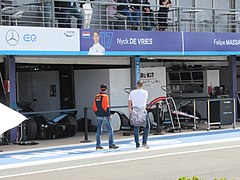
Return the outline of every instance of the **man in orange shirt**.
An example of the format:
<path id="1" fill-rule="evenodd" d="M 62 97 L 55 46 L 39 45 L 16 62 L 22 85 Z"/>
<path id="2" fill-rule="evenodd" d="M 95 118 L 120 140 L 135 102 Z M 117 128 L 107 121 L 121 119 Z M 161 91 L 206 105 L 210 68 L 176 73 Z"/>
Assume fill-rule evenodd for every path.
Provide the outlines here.
<path id="1" fill-rule="evenodd" d="M 100 87 L 100 93 L 96 95 L 94 101 L 93 105 L 93 109 L 97 117 L 97 123 L 96 142 L 96 150 L 102 150 L 103 148 L 101 145 L 101 139 L 102 125 L 104 122 L 108 130 L 108 134 L 109 146 L 110 149 L 116 149 L 119 147 L 114 144 L 113 135 L 113 130 L 110 116 L 109 101 L 108 95 L 106 94 L 107 90 L 107 86 L 104 84 L 103 83 Z"/>

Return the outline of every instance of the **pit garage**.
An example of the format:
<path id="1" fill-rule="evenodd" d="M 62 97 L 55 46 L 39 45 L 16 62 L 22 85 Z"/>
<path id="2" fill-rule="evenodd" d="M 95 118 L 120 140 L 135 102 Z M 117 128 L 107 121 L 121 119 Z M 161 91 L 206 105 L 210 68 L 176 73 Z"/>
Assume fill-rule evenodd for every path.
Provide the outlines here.
<path id="1" fill-rule="evenodd" d="M 19 44 L 13 47 L 3 39 L 4 44 L 1 44 L 1 73 L 5 90 L 2 94 L 8 106 L 19 111 L 28 116 L 39 115 L 42 123 L 35 123 L 30 131 L 35 133 L 30 138 L 45 137 L 56 138 L 56 134 L 46 135 L 45 129 L 51 126 L 50 132 L 58 132 L 59 137 L 75 135 L 72 133 L 64 133 L 70 131 L 78 131 L 78 122 L 82 120 L 89 120 L 92 126 L 96 125 L 96 120 L 91 108 L 94 96 L 98 93 L 100 84 L 105 83 L 109 86 L 110 105 L 113 110 L 124 114 L 125 122 L 121 119 L 120 114 L 112 114 L 114 130 L 120 130 L 126 123 L 128 114 L 127 109 L 128 94 L 125 90 L 134 89 L 137 80 L 142 79 L 149 94 L 148 102 L 152 108 L 156 108 L 156 102 L 165 101 L 169 115 L 165 117 L 165 111 L 162 112 L 165 118 L 171 120 L 169 125 L 173 127 L 172 109 L 178 121 L 177 126 L 181 129 L 180 117 L 179 111 L 184 109 L 190 119 L 209 119 L 206 108 L 206 103 L 211 98 L 218 98 L 227 97 L 237 99 L 237 75 L 239 50 L 237 46 L 231 45 L 225 47 L 212 43 L 217 39 L 234 39 L 237 35 L 229 33 L 225 34 L 219 33 L 198 33 L 178 32 L 147 32 L 127 31 L 123 35 L 120 31 L 100 30 L 101 42 L 106 48 L 105 55 L 97 55 L 89 56 L 88 52 L 93 42 L 91 35 L 95 31 L 87 30 L 56 28 L 32 28 L 14 27 L 20 38 Z M 30 31 L 43 41 L 29 42 L 21 38 Z M 153 111 L 151 117 L 153 124 L 159 119 Z M 16 131 L 10 133 L 10 139 L 15 140 L 17 135 Z M 47 41 L 47 37 L 58 39 L 59 43 Z M 151 43 L 141 43 L 143 39 L 152 39 Z M 10 27 L 3 27 L 2 31 L 7 34 Z M 123 39 L 127 40 L 127 45 L 119 42 Z M 169 106 L 167 99 L 174 103 Z M 234 111 L 229 113 L 236 115 Z M 41 131 L 36 133 L 36 129 Z"/>
<path id="2" fill-rule="evenodd" d="M 84 119 L 84 108 L 88 108 L 87 115 L 90 124 L 89 131 L 93 131 L 96 124 L 95 116 L 91 108 L 94 96 L 98 93 L 100 83 L 106 83 L 109 87 L 110 105 L 113 111 L 121 112 L 128 116 L 127 107 L 128 94 L 123 90 L 133 87 L 135 69 L 132 58 L 127 56 L 119 57 L 28 57 L 20 56 L 15 58 L 16 67 L 17 104 L 20 111 L 35 120 L 37 122 L 28 121 L 27 139 L 47 139 L 74 136 L 79 129 L 84 130 L 83 117 Z M 141 78 L 145 83 L 145 87 L 149 92 L 149 96 L 148 103 L 158 97 L 167 95 L 173 97 L 178 108 L 184 111 L 184 107 L 186 112 L 193 115 L 193 99 L 204 99 L 197 101 L 196 109 L 198 115 L 202 120 L 207 121 L 207 115 L 206 98 L 215 98 L 228 97 L 229 93 L 229 65 L 228 58 L 224 56 L 198 57 L 140 57 L 140 74 Z M 123 128 L 126 123 L 119 114 L 115 113 L 112 117 L 114 130 L 117 131 Z M 1 72 L 4 80 L 4 64 L 1 62 Z M 151 121 L 156 123 L 155 115 L 150 113 Z"/>

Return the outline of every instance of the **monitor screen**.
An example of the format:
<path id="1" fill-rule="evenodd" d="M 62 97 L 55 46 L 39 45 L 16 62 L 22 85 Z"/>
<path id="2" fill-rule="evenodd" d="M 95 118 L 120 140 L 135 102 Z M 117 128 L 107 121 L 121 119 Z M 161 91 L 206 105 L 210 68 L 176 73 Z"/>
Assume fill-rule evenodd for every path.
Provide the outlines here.
<path id="1" fill-rule="evenodd" d="M 203 72 L 199 72 L 201 71 L 197 72 L 192 72 L 193 81 L 194 80 L 203 80 Z"/>
<path id="2" fill-rule="evenodd" d="M 169 77 L 170 81 L 180 81 L 179 73 L 169 73 Z"/>
<path id="3" fill-rule="evenodd" d="M 191 73 L 189 72 L 181 72 L 180 75 L 182 81 L 191 81 Z"/>

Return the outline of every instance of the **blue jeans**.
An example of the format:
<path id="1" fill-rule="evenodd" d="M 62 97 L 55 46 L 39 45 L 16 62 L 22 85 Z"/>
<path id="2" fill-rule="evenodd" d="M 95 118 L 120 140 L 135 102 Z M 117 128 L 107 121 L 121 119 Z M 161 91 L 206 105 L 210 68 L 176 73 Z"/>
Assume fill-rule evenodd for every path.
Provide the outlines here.
<path id="1" fill-rule="evenodd" d="M 133 22 L 133 18 L 131 12 L 130 13 L 129 9 L 122 9 L 124 10 L 120 10 L 117 12 L 127 17 L 127 20 L 129 20 L 131 24 Z"/>
<path id="2" fill-rule="evenodd" d="M 101 140 L 102 124 L 104 123 L 106 126 L 108 130 L 108 134 L 109 146 L 110 146 L 114 145 L 113 134 L 113 130 L 111 120 L 109 116 L 107 117 L 97 117 L 97 125 L 96 140 L 96 145 L 97 147 L 101 146 Z"/>
<path id="3" fill-rule="evenodd" d="M 143 135 L 142 144 L 147 144 L 148 134 L 149 134 L 150 126 L 149 118 L 147 116 L 146 121 L 146 127 L 144 127 L 144 131 Z M 136 145 L 136 147 L 139 147 L 140 146 L 139 139 L 139 131 L 140 127 L 138 126 L 134 126 L 134 137 Z"/>
<path id="4" fill-rule="evenodd" d="M 132 18 L 135 26 L 136 25 L 139 26 L 140 25 L 141 17 L 141 11 L 138 9 L 137 9 L 130 14 L 132 14 Z"/>
<path id="5" fill-rule="evenodd" d="M 149 16 L 144 16 L 143 20 L 144 22 L 144 24 L 143 29 L 147 31 L 151 31 L 152 30 L 152 26 L 151 17 Z"/>

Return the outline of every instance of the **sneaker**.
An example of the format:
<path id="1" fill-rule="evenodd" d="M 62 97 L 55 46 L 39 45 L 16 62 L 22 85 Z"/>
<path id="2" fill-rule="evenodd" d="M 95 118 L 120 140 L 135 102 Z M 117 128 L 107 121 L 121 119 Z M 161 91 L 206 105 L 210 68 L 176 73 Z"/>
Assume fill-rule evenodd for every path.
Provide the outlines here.
<path id="1" fill-rule="evenodd" d="M 151 148 L 146 144 L 142 144 L 142 147 L 146 149 L 147 149 Z"/>
<path id="2" fill-rule="evenodd" d="M 108 147 L 110 148 L 108 149 L 115 149 L 119 148 L 119 146 L 113 145 L 112 145 Z"/>
<path id="3" fill-rule="evenodd" d="M 98 146 L 97 145 L 96 150 L 103 150 L 104 148 L 100 146 Z"/>
<path id="4" fill-rule="evenodd" d="M 136 149 L 140 149 L 140 144 L 136 144 Z"/>

